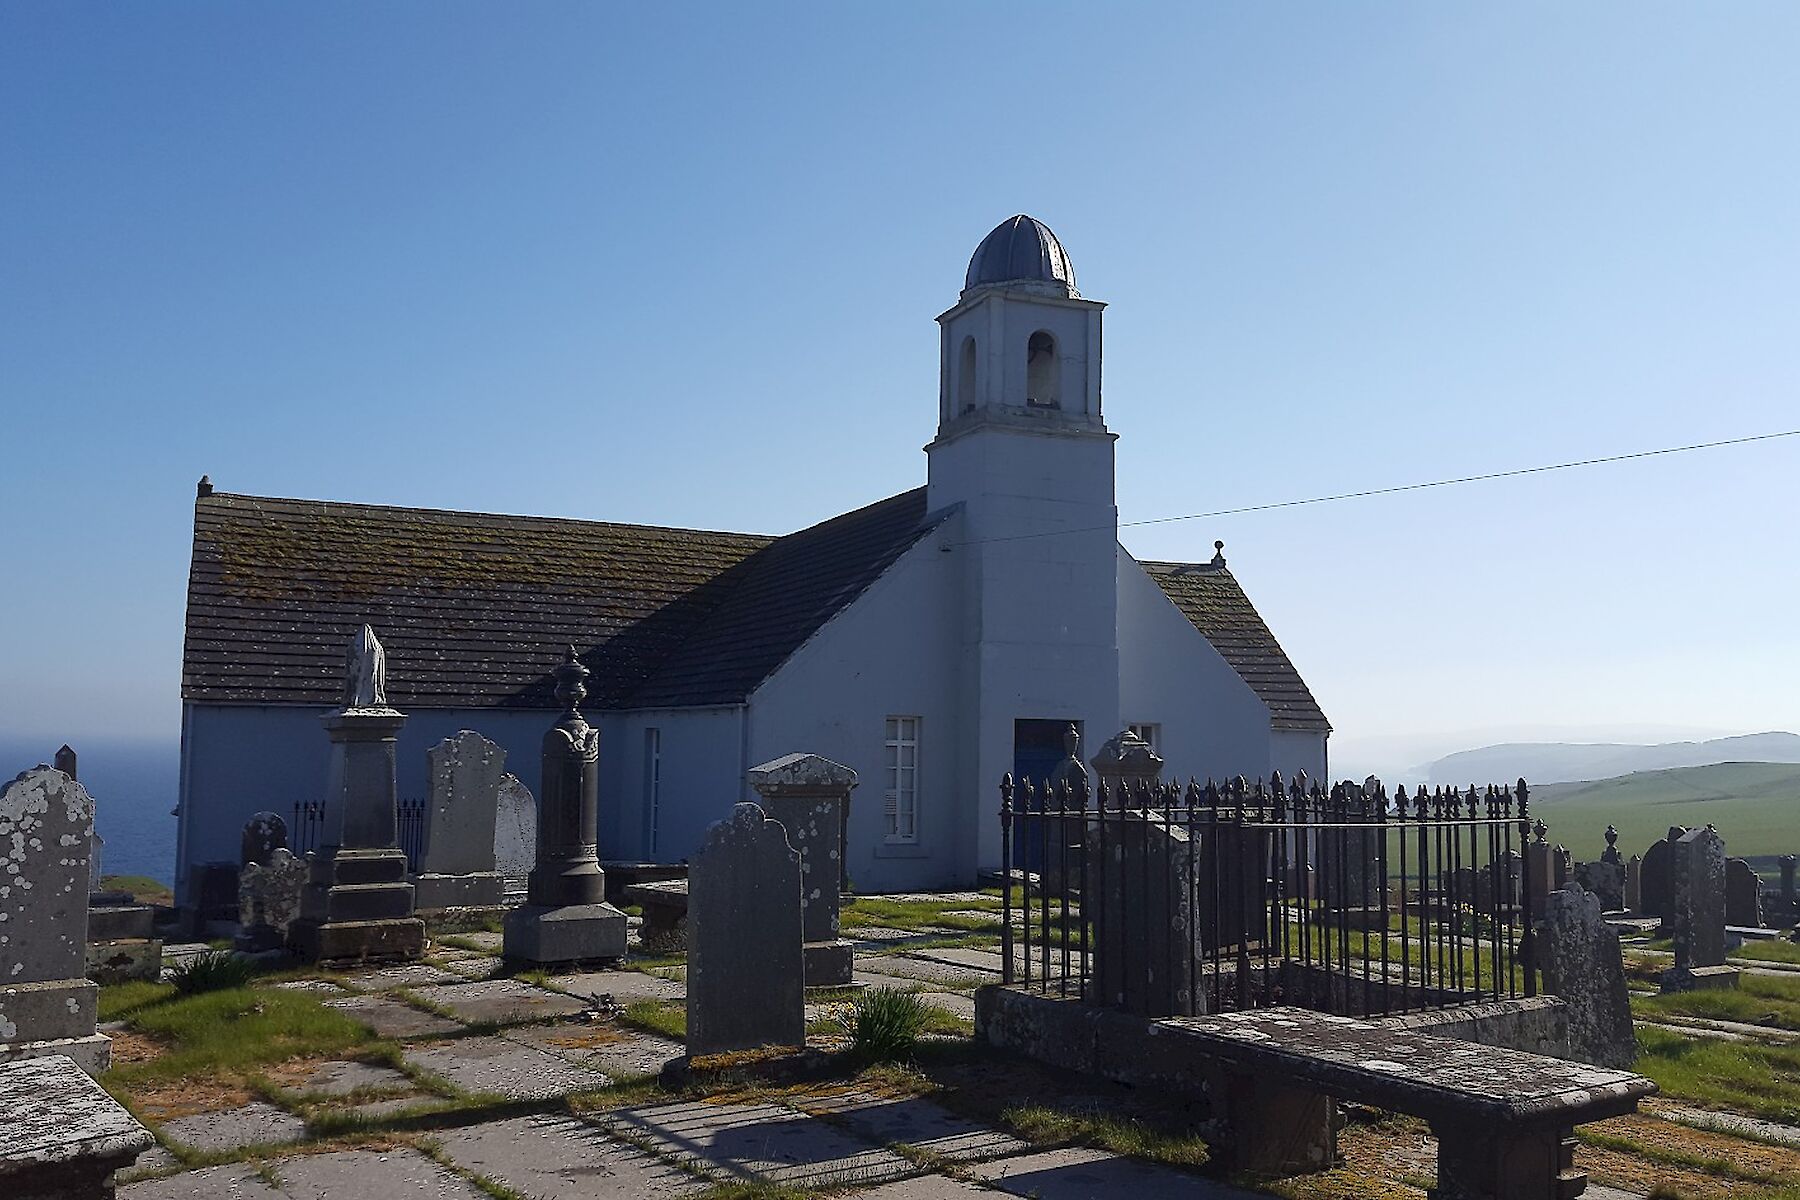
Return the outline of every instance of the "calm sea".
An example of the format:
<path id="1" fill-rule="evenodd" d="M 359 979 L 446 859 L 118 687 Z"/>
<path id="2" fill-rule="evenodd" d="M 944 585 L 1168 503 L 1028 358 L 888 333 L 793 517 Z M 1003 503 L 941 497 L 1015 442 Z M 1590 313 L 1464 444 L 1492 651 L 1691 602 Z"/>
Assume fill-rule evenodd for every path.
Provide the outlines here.
<path id="1" fill-rule="evenodd" d="M 178 799 L 179 743 L 164 743 L 145 742 L 76 744 L 79 778 L 95 800 L 97 829 L 105 842 L 102 870 L 107 875 L 141 875 L 173 885 L 177 823 L 172 811 Z M 61 742 L 0 738 L 0 782 L 41 762 L 50 763 Z"/>

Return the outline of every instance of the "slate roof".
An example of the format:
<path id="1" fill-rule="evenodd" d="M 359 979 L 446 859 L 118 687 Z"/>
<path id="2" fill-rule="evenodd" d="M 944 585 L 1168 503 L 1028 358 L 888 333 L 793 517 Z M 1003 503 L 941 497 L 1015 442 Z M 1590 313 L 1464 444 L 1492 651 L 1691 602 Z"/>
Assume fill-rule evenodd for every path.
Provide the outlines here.
<path id="1" fill-rule="evenodd" d="M 1331 726 L 1296 668 L 1225 565 L 1140 561 L 1140 566 L 1268 707 L 1274 729 L 1330 732 Z"/>
<path id="2" fill-rule="evenodd" d="M 344 647 L 360 623 L 373 624 L 394 662 L 388 696 L 398 707 L 555 707 L 549 671 L 571 643 L 591 669 L 589 708 L 737 703 L 925 532 L 923 487 L 783 538 L 619 524 L 207 493 L 196 500 L 183 670 L 182 699 L 207 703 L 336 704 L 342 684 Z"/>

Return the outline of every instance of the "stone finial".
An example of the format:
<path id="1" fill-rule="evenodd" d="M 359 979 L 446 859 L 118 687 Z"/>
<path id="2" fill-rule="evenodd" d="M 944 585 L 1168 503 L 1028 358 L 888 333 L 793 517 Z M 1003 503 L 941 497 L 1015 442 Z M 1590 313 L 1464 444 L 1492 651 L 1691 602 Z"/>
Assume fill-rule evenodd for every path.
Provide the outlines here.
<path id="1" fill-rule="evenodd" d="M 1130 729 L 1124 729 L 1103 744 L 1093 761 L 1094 770 L 1105 780 L 1142 779 L 1153 782 L 1159 778 L 1165 762 L 1144 739 Z"/>
<path id="2" fill-rule="evenodd" d="M 78 780 L 77 767 L 77 754 L 69 745 L 63 744 L 54 755 L 53 764 L 54 768 L 73 780 Z"/>
<path id="3" fill-rule="evenodd" d="M 1223 553 L 1224 543 L 1222 540 L 1215 540 L 1215 554 L 1210 561 L 1210 565 L 1217 567 L 1222 567 L 1226 566 L 1226 559 Z"/>
<path id="4" fill-rule="evenodd" d="M 557 679 L 555 698 L 565 706 L 564 719 L 580 717 L 579 706 L 587 695 L 585 680 L 591 673 L 578 657 L 575 647 L 571 645 L 568 649 L 564 662 L 558 666 L 555 673 Z"/>
<path id="5" fill-rule="evenodd" d="M 203 475 L 198 482 L 197 487 L 197 498 L 203 498 L 212 495 L 214 491 L 214 487 L 209 475 Z"/>
<path id="6" fill-rule="evenodd" d="M 1614 863 L 1621 861 L 1617 845 L 1619 834 L 1615 826 L 1609 823 L 1604 833 L 1606 847 L 1602 855 L 1602 861 Z"/>
<path id="7" fill-rule="evenodd" d="M 345 709 L 386 708 L 385 681 L 386 657 L 384 648 L 370 625 L 364 624 L 352 638 L 347 648 L 343 705 Z"/>

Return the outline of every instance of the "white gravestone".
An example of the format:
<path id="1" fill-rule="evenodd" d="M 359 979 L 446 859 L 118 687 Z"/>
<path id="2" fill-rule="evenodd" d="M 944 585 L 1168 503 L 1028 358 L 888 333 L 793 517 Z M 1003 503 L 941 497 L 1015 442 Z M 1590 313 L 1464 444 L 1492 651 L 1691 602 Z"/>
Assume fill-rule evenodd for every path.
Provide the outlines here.
<path id="1" fill-rule="evenodd" d="M 425 845 L 419 876 L 415 880 L 417 908 L 424 909 L 499 905 L 503 897 L 503 881 L 495 869 L 495 833 L 500 786 L 505 775 L 506 750 L 473 731 L 463 730 L 428 750 L 428 797 Z"/>
<path id="2" fill-rule="evenodd" d="M 494 833 L 495 868 L 509 883 L 509 891 L 524 891 L 524 882 L 535 865 L 537 833 L 537 804 L 531 792 L 518 778 L 509 773 L 502 777 L 498 791 Z"/>

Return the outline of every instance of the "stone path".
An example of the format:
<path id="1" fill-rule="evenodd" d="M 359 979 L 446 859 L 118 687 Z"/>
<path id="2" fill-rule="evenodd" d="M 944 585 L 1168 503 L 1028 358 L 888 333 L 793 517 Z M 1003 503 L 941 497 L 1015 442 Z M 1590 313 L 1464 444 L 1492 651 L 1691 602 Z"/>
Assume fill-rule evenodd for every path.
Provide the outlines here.
<path id="1" fill-rule="evenodd" d="M 708 1188 L 707 1181 L 633 1146 L 608 1137 L 600 1128 L 560 1114 L 523 1117 L 447 1132 L 440 1137 L 441 1152 L 456 1165 L 538 1200 L 625 1200 L 640 1197 L 651 1200 L 690 1195 Z"/>

